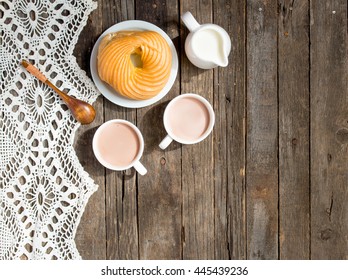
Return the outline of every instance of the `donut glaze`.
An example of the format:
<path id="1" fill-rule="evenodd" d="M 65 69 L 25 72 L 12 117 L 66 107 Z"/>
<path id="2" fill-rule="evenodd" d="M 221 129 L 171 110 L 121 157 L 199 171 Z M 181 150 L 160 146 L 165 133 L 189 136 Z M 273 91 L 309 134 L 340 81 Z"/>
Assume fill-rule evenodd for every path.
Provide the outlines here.
<path id="1" fill-rule="evenodd" d="M 131 99 L 140 100 L 150 99 L 158 94 L 163 89 L 167 82 L 171 71 L 172 57 L 171 51 L 169 46 L 165 39 L 159 34 L 153 31 L 122 31 L 109 34 L 104 37 L 101 42 L 98 51 L 98 71 L 100 78 L 111 86 L 120 94 Z M 132 63 L 132 56 L 137 56 L 140 60 L 138 64 Z"/>

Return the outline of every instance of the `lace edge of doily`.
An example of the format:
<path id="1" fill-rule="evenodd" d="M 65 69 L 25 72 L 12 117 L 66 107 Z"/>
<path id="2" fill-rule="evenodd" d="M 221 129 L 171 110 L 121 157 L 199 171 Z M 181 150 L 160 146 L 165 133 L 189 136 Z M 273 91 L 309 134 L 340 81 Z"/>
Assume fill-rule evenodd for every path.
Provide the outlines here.
<path id="1" fill-rule="evenodd" d="M 85 178 L 89 181 L 90 181 L 92 187 L 88 189 L 88 191 L 85 195 L 85 199 L 82 204 L 81 206 L 81 210 L 78 214 L 76 220 L 75 226 L 73 227 L 72 234 L 72 241 L 73 239 L 72 245 L 77 255 L 75 259 L 78 260 L 78 259 L 82 260 L 83 259 L 76 245 L 75 237 L 76 237 L 77 230 L 81 221 L 82 218 L 85 211 L 86 206 L 88 203 L 93 193 L 94 194 L 96 192 L 99 186 L 98 185 L 94 183 L 94 180 L 90 178 L 89 174 L 85 171 L 84 170 L 82 171 L 88 175 L 89 176 Z M 86 182 L 87 184 L 89 183 L 87 182 Z"/>
<path id="2" fill-rule="evenodd" d="M 100 94 L 99 90 L 96 87 L 91 79 L 87 74 L 85 70 L 82 69 L 79 65 L 76 60 L 76 58 L 73 54 L 73 52 L 80 37 L 82 30 L 86 27 L 88 18 L 92 11 L 93 11 L 98 7 L 98 3 L 92 0 L 83 0 L 90 5 L 89 6 L 85 11 L 85 15 L 82 20 L 80 25 L 76 32 L 77 36 L 74 36 L 71 46 L 73 47 L 69 50 L 69 57 L 74 59 L 71 61 L 74 65 L 74 68 L 79 70 L 81 75 L 83 75 L 83 78 L 87 81 L 88 81 L 89 85 L 93 90 L 96 94 L 90 97 L 91 98 L 87 101 L 91 104 L 93 104 L 96 100 Z M 79 128 L 80 124 L 78 124 Z"/>
<path id="3" fill-rule="evenodd" d="M 81 210 L 77 216 L 75 225 L 72 231 L 72 236 L 73 244 L 75 251 L 77 255 L 75 259 L 83 259 L 76 245 L 75 239 L 77 230 L 80 223 L 83 215 L 85 211 L 85 208 L 88 203 L 91 196 L 96 192 L 99 187 L 85 170 L 81 164 L 77 156 L 75 149 L 73 149 L 74 155 L 77 159 L 79 172 L 81 172 L 84 178 L 86 178 L 86 185 L 89 185 L 88 191 L 85 195 L 85 199 L 82 204 Z M 94 103 L 98 97 L 100 93 L 96 88 L 92 81 L 87 75 L 86 71 L 80 68 L 76 60 L 76 58 L 73 54 L 73 51 L 77 43 L 82 31 L 87 23 L 88 17 L 92 11 L 96 9 L 98 5 L 98 3 L 91 0 L 86 0 L 84 1 L 90 5 L 86 10 L 85 15 L 83 20 L 77 31 L 77 35 L 74 39 L 72 46 L 73 46 L 69 52 L 71 57 L 73 57 L 75 66 L 89 83 L 89 84 L 94 90 L 97 94 L 94 95 L 88 100 L 90 104 Z M 75 140 L 75 136 L 78 129 L 82 124 L 78 123 L 74 127 L 72 132 L 71 143 L 73 144 Z"/>
<path id="4" fill-rule="evenodd" d="M 92 194 L 97 191 L 98 187 L 99 187 L 90 176 L 88 172 L 85 171 L 78 158 L 75 149 L 73 149 L 73 155 L 76 159 L 76 170 L 80 173 L 82 178 L 84 178 L 84 183 L 86 187 L 86 191 L 80 205 L 80 210 L 76 217 L 74 225 L 72 228 L 71 240 L 71 244 L 73 251 L 73 259 L 82 259 L 79 251 L 77 248 L 75 240 L 77 229 L 78 228 L 85 210 L 85 208 Z M 79 72 L 88 83 L 88 86 L 92 89 L 95 94 L 93 94 L 88 98 L 88 102 L 93 103 L 95 102 L 100 93 L 95 86 L 84 70 L 80 68 L 80 67 L 76 61 L 76 57 L 73 55 L 73 51 L 80 36 L 83 29 L 86 26 L 90 13 L 98 7 L 98 3 L 91 0 L 83 0 L 86 4 L 86 9 L 83 13 L 82 18 L 83 18 L 74 38 L 72 46 L 67 56 L 73 58 L 74 68 L 79 71 Z M 74 142 L 77 129 L 81 126 L 77 122 L 72 128 L 72 132 L 70 140 L 72 146 Z"/>

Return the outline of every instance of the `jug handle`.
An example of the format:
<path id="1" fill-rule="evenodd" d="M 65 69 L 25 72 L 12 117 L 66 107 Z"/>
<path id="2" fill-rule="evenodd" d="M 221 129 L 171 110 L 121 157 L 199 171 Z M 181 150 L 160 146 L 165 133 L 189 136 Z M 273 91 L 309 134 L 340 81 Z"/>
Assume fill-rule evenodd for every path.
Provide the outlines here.
<path id="1" fill-rule="evenodd" d="M 200 27 L 200 25 L 193 16 L 190 12 L 186 12 L 181 16 L 182 20 L 186 26 L 189 30 L 191 32 L 193 32 L 194 31 Z"/>

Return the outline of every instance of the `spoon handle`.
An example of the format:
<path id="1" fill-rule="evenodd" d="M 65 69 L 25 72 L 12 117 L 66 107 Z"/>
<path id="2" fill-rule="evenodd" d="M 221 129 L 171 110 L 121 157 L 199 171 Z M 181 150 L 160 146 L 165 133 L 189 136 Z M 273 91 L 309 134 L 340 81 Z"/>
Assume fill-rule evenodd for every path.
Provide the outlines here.
<path id="1" fill-rule="evenodd" d="M 22 64 L 26 69 L 26 70 L 41 81 L 41 82 L 46 83 L 47 79 L 48 80 L 42 72 L 40 72 L 40 70 L 33 65 L 28 62 L 24 60 L 22 60 Z"/>
<path id="2" fill-rule="evenodd" d="M 67 95 L 52 84 L 42 72 L 36 67 L 30 63 L 24 60 L 22 60 L 22 64 L 26 69 L 26 70 L 42 82 L 46 84 L 50 87 L 61 96 L 64 101 L 65 101 Z"/>
<path id="3" fill-rule="evenodd" d="M 47 78 L 40 70 L 30 63 L 24 60 L 23 59 L 21 63 L 27 71 L 44 83 L 53 89 L 63 100 L 69 108 L 76 119 L 78 121 L 82 124 L 87 124 L 91 123 L 94 119 L 96 114 L 95 109 L 88 103 L 68 95 L 59 89 L 47 79 Z"/>

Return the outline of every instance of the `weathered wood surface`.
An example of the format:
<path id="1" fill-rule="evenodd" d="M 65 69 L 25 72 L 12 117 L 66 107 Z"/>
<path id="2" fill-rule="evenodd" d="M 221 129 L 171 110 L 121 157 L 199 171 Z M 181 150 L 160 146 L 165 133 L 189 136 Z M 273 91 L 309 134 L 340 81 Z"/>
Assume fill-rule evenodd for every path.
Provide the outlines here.
<path id="1" fill-rule="evenodd" d="M 278 24 L 278 73 L 279 89 L 278 93 L 279 127 L 279 239 L 280 259 L 308 259 L 310 255 L 309 191 L 310 193 L 309 176 L 309 97 L 309 29 L 309 1 L 292 1 L 284 0 L 280 2 Z"/>
<path id="2" fill-rule="evenodd" d="M 105 214 L 106 207 L 105 202 L 105 170 L 99 163 L 95 157 L 91 148 L 93 135 L 99 125 L 104 122 L 104 99 L 99 96 L 97 100 L 94 104 L 97 113 L 95 121 L 90 125 L 80 127 L 77 132 L 75 138 L 75 150 L 82 166 L 91 176 L 99 186 L 98 191 L 94 194 L 90 198 L 82 218 L 76 234 L 76 244 L 81 256 L 85 259 L 105 259 L 107 256 L 105 242 L 106 231 Z M 97 20 L 102 17 L 102 6 L 99 5 L 90 18 L 79 39 L 79 43 L 82 47 L 77 46 L 74 53 L 81 68 L 87 71 L 90 77 L 89 64 L 90 54 L 94 44 L 95 38 L 99 36 L 103 29 L 102 23 Z"/>
<path id="3" fill-rule="evenodd" d="M 246 179 L 247 201 L 247 257 L 251 259 L 278 259 L 278 253 L 278 137 L 277 70 L 277 13 L 277 1 L 247 1 L 247 94 L 247 108 Z"/>
<path id="4" fill-rule="evenodd" d="M 214 258 L 214 169 L 213 142 L 213 137 L 211 136 L 202 142 L 195 145 L 182 146 L 182 189 L 183 203 L 182 207 L 183 211 L 182 215 L 183 239 L 183 258 L 188 259 L 210 259 Z M 213 103 L 213 70 L 204 71 L 192 66 L 184 54 L 181 58 L 181 92 L 186 93 L 193 92 L 205 97 L 209 102 Z M 197 21 L 201 23 L 212 22 L 212 1 L 200 1 L 199 3 L 194 1 L 182 1 L 180 6 L 182 12 L 189 10 L 196 16 Z M 188 30 L 182 26 L 181 38 L 187 38 Z M 182 40 L 182 53 L 184 53 L 184 40 Z"/>
<path id="5" fill-rule="evenodd" d="M 181 187 L 181 147 L 177 145 L 170 146 L 166 151 L 162 151 L 158 146 L 161 140 L 166 134 L 164 128 L 162 119 L 165 107 L 169 100 L 180 94 L 180 72 L 178 72 L 178 77 L 174 85 L 169 94 L 159 102 L 151 106 L 137 110 L 137 122 L 140 129 L 143 132 L 146 146 L 145 151 L 145 155 L 142 160 L 144 164 L 148 169 L 148 175 L 142 177 L 138 176 L 138 209 L 139 231 L 139 257 L 142 259 L 180 259 L 182 256 L 181 223 L 181 206 L 182 202 Z M 136 3 L 136 18 L 150 22 L 158 26 L 164 30 L 176 44 L 177 49 L 180 55 L 180 47 L 178 43 L 178 5 L 177 1 L 144 1 L 138 0 Z"/>
<path id="6" fill-rule="evenodd" d="M 137 110 L 121 108 L 100 96 L 95 104 L 98 112 L 96 122 L 80 128 L 76 137 L 76 151 L 83 166 L 100 187 L 90 199 L 76 235 L 77 246 L 84 259 L 328 259 L 348 259 L 348 210 L 347 205 L 348 167 L 347 16 L 347 4 L 346 0 L 316 1 L 300 1 L 280 0 L 276 1 L 226 0 L 172 1 L 104 0 L 98 2 L 98 9 L 92 13 L 76 47 L 75 52 L 80 66 L 89 73 L 89 56 L 94 43 L 103 31 L 117 22 L 132 19 L 146 20 L 159 26 L 172 38 L 178 53 L 180 66 L 176 82 L 167 96 L 154 105 Z M 144 134 L 145 150 L 142 161 L 148 170 L 147 176 L 138 176 L 132 169 L 125 172 L 112 172 L 103 168 L 94 157 L 91 148 L 93 133 L 100 124 L 112 118 L 124 118 L 136 124 Z M 216 122 L 212 135 L 198 145 L 186 146 L 174 143 L 164 152 L 157 146 L 165 134 L 162 118 L 166 103 L 177 95 L 187 92 L 195 92 L 205 97 L 213 104 L 216 114 Z M 184 42 L 188 32 L 179 18 L 188 9 L 200 23 L 214 22 L 224 27 L 231 36 L 232 46 L 228 67 L 211 70 L 199 70 L 187 60 L 184 50 Z"/>
<path id="7" fill-rule="evenodd" d="M 138 259 L 138 249 L 137 202 L 137 179 L 133 170 L 128 170 L 124 172 L 114 172 L 106 170 L 105 185 L 106 183 L 106 210 L 105 214 L 106 226 L 106 243 L 107 259 Z M 124 1 L 120 3 L 109 1 L 109 5 L 102 5 L 103 9 L 103 31 L 114 24 L 121 21 L 134 19 L 134 5 L 133 1 Z M 136 111 L 116 106 L 112 102 L 106 101 L 104 109 L 104 115 L 105 121 L 112 119 L 125 119 L 136 124 Z"/>
<path id="8" fill-rule="evenodd" d="M 310 28 L 311 48 L 311 101 L 310 105 L 311 111 L 311 224 L 311 258 L 316 259 L 348 259 L 348 190 L 348 92 L 347 17 L 347 0 L 333 0 L 321 5 L 315 1 L 311 2 L 310 11 L 312 16 Z"/>
<path id="9" fill-rule="evenodd" d="M 214 109 L 217 113 L 215 125 L 213 132 L 214 164 L 214 222 L 215 226 L 214 241 L 215 259 L 246 259 L 246 220 L 245 187 L 245 176 L 246 106 L 245 75 L 246 67 L 245 63 L 246 55 L 245 45 L 246 35 L 245 30 L 246 10 L 245 1 L 241 0 L 229 1 L 214 1 L 214 9 L 213 14 L 214 22 L 226 29 L 231 36 L 232 48 L 229 60 L 230 67 L 214 69 Z"/>

